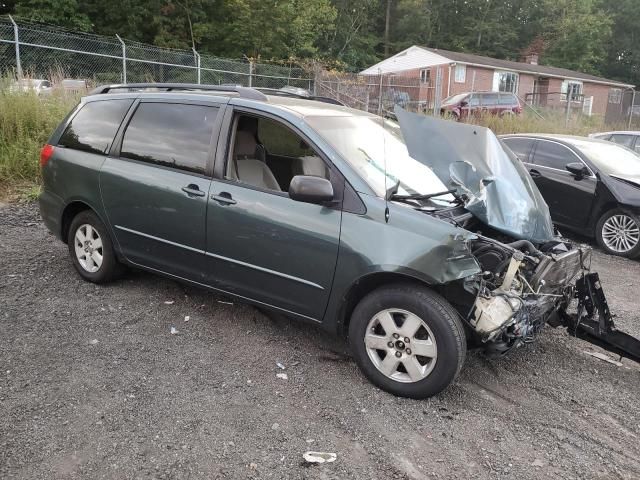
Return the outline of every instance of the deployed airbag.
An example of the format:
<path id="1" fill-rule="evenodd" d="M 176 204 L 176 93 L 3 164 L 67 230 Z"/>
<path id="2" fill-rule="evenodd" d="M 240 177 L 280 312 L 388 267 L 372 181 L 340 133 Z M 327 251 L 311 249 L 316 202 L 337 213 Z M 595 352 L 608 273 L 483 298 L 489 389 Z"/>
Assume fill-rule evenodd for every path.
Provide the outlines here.
<path id="1" fill-rule="evenodd" d="M 550 241 L 553 237 L 553 227 L 548 207 L 526 169 L 513 153 L 508 150 L 488 128 L 459 123 L 408 112 L 396 105 L 395 112 L 410 155 L 416 160 L 428 166 L 448 188 L 454 189 L 466 199 L 465 208 L 475 215 L 482 222 L 513 237 L 539 243 Z"/>

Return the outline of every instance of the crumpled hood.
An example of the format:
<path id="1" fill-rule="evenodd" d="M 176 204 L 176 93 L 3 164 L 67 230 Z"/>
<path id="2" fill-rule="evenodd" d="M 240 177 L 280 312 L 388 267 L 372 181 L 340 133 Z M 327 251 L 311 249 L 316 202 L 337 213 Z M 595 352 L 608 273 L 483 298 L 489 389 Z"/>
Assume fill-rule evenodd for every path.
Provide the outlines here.
<path id="1" fill-rule="evenodd" d="M 459 194 L 467 197 L 465 208 L 475 215 L 479 220 L 495 229 L 519 239 L 524 239 L 539 243 L 551 240 L 554 236 L 552 223 L 548 207 L 535 184 L 523 165 L 511 152 L 506 150 L 496 136 L 487 128 L 448 121 L 408 112 L 396 105 L 395 112 L 409 153 L 413 158 L 429 167 L 448 188 L 456 189 Z"/>

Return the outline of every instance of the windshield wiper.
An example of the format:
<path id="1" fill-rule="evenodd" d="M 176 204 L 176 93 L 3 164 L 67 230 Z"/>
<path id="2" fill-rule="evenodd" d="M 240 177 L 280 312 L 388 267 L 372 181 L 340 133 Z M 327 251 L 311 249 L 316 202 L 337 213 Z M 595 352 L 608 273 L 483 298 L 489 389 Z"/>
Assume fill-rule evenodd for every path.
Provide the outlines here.
<path id="1" fill-rule="evenodd" d="M 421 194 L 399 195 L 392 192 L 388 199 L 398 201 L 415 200 L 427 200 L 436 197 L 451 194 L 457 199 L 455 200 L 462 201 L 456 194 L 456 189 L 452 189 L 444 191 L 428 194 Z"/>
<path id="2" fill-rule="evenodd" d="M 400 185 L 400 181 L 399 179 L 395 182 L 396 183 L 386 190 L 385 200 L 389 200 L 393 199 L 396 195 Z"/>

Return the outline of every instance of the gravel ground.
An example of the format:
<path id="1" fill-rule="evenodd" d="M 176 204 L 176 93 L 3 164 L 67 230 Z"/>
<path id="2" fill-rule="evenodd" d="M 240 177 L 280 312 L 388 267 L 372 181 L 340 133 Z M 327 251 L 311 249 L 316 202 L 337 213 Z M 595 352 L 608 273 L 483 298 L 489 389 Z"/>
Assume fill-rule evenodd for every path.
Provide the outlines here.
<path id="1" fill-rule="evenodd" d="M 225 303 L 226 299 L 149 274 L 134 271 L 113 285 L 97 286 L 81 281 L 74 271 L 65 246 L 51 237 L 41 223 L 35 205 L 0 206 L 0 478 L 312 478 L 446 479 L 491 478 L 640 479 L 640 366 L 625 359 L 621 368 L 584 354 L 598 349 L 551 328 L 535 343 L 497 361 L 471 352 L 459 379 L 440 396 L 422 402 L 396 398 L 369 385 L 348 355 L 344 343 L 313 328 L 281 318 L 270 318 L 250 306 Z M 640 336 L 640 263 L 595 253 L 594 263 L 621 328 Z M 307 467 L 301 456 L 307 449 L 337 453 L 336 463 Z M 286 372 L 287 381 L 275 376 Z"/>

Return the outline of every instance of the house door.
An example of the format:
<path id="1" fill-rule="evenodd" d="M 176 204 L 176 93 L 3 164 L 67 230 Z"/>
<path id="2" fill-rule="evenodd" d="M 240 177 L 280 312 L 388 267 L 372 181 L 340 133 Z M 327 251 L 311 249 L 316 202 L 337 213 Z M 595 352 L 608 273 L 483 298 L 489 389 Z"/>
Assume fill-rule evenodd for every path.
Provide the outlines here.
<path id="1" fill-rule="evenodd" d="M 533 92 L 534 92 L 533 104 L 539 106 L 546 106 L 547 102 L 549 82 L 548 78 L 540 77 L 534 80 Z"/>

